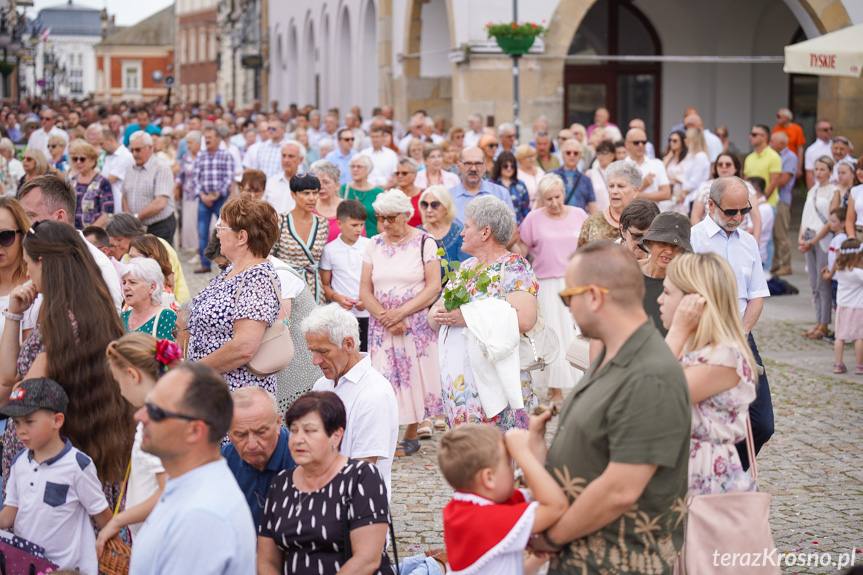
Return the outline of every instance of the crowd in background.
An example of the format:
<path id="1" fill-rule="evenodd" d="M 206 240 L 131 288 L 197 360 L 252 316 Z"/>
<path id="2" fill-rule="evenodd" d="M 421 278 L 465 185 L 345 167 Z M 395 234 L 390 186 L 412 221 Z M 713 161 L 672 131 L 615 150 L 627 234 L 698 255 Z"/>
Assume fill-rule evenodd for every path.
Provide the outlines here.
<path id="1" fill-rule="evenodd" d="M 721 125 L 711 132 L 692 108 L 662 141 L 652 141 L 642 119 L 618 127 L 603 108 L 589 127 L 576 124 L 552 134 L 545 118 L 534 121 L 531 141 L 519 142 L 514 124 L 491 127 L 476 113 L 464 128 L 418 110 L 403 127 L 386 105 L 364 119 L 359 111 L 235 107 L 21 101 L 0 109 L 0 308 L 0 393 L 6 420 L 0 463 L 6 502 L 0 525 L 38 543 L 61 565 L 88 571 L 112 541 L 132 545 L 132 573 L 235 571 L 269 573 L 315 562 L 315 572 L 389 573 L 386 551 L 394 460 L 418 452 L 422 441 L 445 429 L 439 464 L 457 496 L 444 513 L 448 560 L 454 571 L 470 568 L 478 558 L 463 548 L 460 518 L 478 506 L 509 507 L 488 542 L 500 569 L 537 570 L 553 552 L 551 573 L 579 564 L 607 569 L 612 559 L 590 547 L 591 537 L 612 541 L 670 571 L 683 540 L 681 503 L 689 495 L 753 491 L 752 458 L 774 433 L 770 388 L 752 332 L 767 297 L 794 290 L 782 277 L 791 274 L 791 204 L 798 181 L 807 187 L 796 249 L 805 253 L 817 322 L 803 337 L 834 340 L 834 373 L 845 373 L 844 343 L 855 341 L 856 375 L 863 375 L 863 207 L 863 161 L 825 119 L 816 123 L 816 141 L 808 146 L 789 109 L 778 110 L 775 126 L 753 125 L 744 154 Z M 87 478 L 87 504 L 51 491 L 31 502 L 19 492 L 29 472 L 19 461 L 49 462 L 75 457 Z M 519 362 L 520 336 L 542 326 L 554 331 L 559 353 L 541 369 Z M 74 542 L 39 533 L 54 509 L 73 506 Z M 517 461 L 537 501 L 513 493 L 508 456 Z M 180 261 L 183 252 L 210 283 L 191 294 Z M 625 513 L 632 504 L 661 526 L 663 536 L 646 534 Z M 546 450 L 545 424 L 562 406 L 560 431 Z M 577 370 L 565 352 L 583 344 L 591 367 Z M 606 522 L 592 526 L 579 510 L 590 505 Z M 597 486 L 583 499 L 565 477 Z M 198 547 L 194 553 L 164 546 L 177 539 Z M 521 565 L 521 553 L 532 533 L 533 558 Z M 623 489 L 625 500 L 603 498 L 601 489 Z M 609 396 L 590 384 L 604 377 Z M 752 450 L 744 441 L 751 420 Z"/>

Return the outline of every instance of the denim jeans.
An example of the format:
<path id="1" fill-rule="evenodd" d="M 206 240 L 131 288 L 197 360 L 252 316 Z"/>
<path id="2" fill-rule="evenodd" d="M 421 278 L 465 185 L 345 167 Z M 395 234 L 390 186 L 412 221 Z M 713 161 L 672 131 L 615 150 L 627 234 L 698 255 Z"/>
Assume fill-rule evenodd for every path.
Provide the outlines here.
<path id="1" fill-rule="evenodd" d="M 227 198 L 224 196 L 213 202 L 212 206 L 208 206 L 202 201 L 198 199 L 198 230 L 199 252 L 202 268 L 211 268 L 211 262 L 204 256 L 204 252 L 210 240 L 210 226 L 213 216 L 219 217 L 221 209 Z"/>

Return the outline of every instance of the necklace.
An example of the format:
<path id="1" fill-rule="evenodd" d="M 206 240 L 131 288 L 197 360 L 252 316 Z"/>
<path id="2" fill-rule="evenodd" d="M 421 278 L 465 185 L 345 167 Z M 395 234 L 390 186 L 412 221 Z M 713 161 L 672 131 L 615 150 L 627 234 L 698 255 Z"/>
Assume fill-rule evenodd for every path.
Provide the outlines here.
<path id="1" fill-rule="evenodd" d="M 402 238 L 397 241 L 394 241 L 390 234 L 387 234 L 387 237 L 391 245 L 395 246 L 399 245 L 403 242 L 409 237 L 410 233 L 408 231 Z"/>
<path id="2" fill-rule="evenodd" d="M 612 213 L 611 208 L 609 207 L 607 212 L 609 217 L 612 221 L 619 226 L 619 218 L 615 218 L 613 214 Z"/>

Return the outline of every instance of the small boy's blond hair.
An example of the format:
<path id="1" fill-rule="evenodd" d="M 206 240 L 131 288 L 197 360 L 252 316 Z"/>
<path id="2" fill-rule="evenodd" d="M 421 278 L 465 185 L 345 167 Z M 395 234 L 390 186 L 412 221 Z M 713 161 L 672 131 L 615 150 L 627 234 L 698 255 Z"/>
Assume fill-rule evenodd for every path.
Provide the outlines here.
<path id="1" fill-rule="evenodd" d="M 482 469 L 493 468 L 500 462 L 500 447 L 503 442 L 503 434 L 498 428 L 487 424 L 464 424 L 447 431 L 441 438 L 438 451 L 439 466 L 444 477 L 453 488 L 460 491 L 469 491 L 473 489 L 477 475 Z"/>

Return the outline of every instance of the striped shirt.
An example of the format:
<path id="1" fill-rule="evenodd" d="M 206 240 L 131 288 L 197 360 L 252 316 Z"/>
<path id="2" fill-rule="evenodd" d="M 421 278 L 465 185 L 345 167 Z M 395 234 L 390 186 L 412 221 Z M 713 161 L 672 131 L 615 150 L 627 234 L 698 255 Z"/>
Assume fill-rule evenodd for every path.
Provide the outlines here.
<path id="1" fill-rule="evenodd" d="M 174 177 L 169 166 L 157 158 L 154 154 L 143 166 L 133 165 L 128 168 L 123 184 L 122 193 L 126 200 L 129 211 L 133 214 L 141 212 L 159 196 L 167 196 L 167 202 L 164 208 L 154 216 L 142 219 L 143 225 L 150 225 L 168 218 L 173 214 L 175 206 L 173 192 Z"/>
<path id="2" fill-rule="evenodd" d="M 234 159 L 228 151 L 219 149 L 212 153 L 205 149 L 200 151 L 195 159 L 193 179 L 196 198 L 205 193 L 218 192 L 223 198 L 228 195 L 234 174 Z"/>

